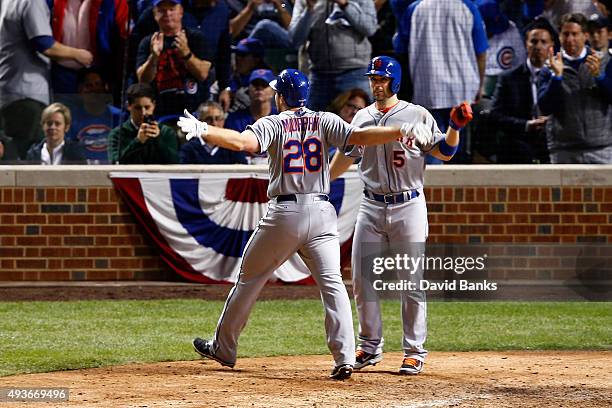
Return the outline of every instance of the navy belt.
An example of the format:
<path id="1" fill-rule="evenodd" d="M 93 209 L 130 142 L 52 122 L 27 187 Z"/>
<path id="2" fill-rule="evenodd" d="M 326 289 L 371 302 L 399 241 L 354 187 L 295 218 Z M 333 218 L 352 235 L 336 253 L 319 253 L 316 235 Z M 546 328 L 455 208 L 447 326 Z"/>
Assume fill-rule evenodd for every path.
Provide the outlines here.
<path id="1" fill-rule="evenodd" d="M 416 190 L 411 190 L 398 193 L 378 194 L 369 191 L 364 189 L 364 194 L 366 197 L 379 202 L 387 204 L 396 204 L 406 202 L 412 199 L 419 197 L 420 193 Z"/>
<path id="2" fill-rule="evenodd" d="M 294 194 L 288 194 L 286 195 L 282 195 L 276 196 L 276 202 L 286 202 L 290 201 L 297 202 L 297 196 Z M 329 201 L 329 197 L 328 196 L 324 194 L 320 194 L 313 197 L 313 201 Z"/>

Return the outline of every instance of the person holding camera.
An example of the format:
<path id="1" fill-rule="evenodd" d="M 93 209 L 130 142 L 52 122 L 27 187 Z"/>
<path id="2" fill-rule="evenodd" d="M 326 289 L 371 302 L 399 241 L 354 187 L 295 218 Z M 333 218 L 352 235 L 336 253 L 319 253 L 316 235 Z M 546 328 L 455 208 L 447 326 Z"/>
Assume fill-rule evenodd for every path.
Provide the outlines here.
<path id="1" fill-rule="evenodd" d="M 113 129 L 109 135 L 108 157 L 110 163 L 117 164 L 178 164 L 178 141 L 176 133 L 172 128 L 156 122 L 153 116 L 156 106 L 155 92 L 151 86 L 146 84 L 132 84 L 127 91 L 127 109 L 130 114 L 130 118 L 120 126 Z"/>
<path id="2" fill-rule="evenodd" d="M 202 32 L 187 28 L 183 28 L 182 21 L 184 11 L 182 5 L 182 0 L 153 0 L 153 6 L 154 18 L 160 30 L 148 36 L 141 40 L 137 54 L 136 73 L 139 82 L 153 85 L 158 93 L 159 97 L 158 115 L 162 116 L 180 114 L 185 107 L 191 111 L 195 111 L 200 101 L 208 99 L 208 87 L 206 83 L 211 67 L 212 56 L 206 45 L 206 38 Z"/>

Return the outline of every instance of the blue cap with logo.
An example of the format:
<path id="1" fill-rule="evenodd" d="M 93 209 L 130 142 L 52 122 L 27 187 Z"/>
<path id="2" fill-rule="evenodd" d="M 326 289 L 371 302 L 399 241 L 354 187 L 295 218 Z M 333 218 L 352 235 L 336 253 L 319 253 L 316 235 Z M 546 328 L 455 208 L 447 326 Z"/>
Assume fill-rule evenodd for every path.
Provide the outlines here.
<path id="1" fill-rule="evenodd" d="M 257 39 L 253 38 L 246 38 L 241 40 L 240 40 L 236 46 L 232 46 L 232 50 L 237 53 L 242 54 L 252 54 L 258 56 L 263 56 L 264 52 L 264 47 L 261 41 Z"/>
<path id="2" fill-rule="evenodd" d="M 266 84 L 269 84 L 272 80 L 276 79 L 276 77 L 271 70 L 265 69 L 256 69 L 254 70 L 253 70 L 249 78 L 249 84 L 253 83 L 254 81 L 259 80 L 265 81 Z"/>

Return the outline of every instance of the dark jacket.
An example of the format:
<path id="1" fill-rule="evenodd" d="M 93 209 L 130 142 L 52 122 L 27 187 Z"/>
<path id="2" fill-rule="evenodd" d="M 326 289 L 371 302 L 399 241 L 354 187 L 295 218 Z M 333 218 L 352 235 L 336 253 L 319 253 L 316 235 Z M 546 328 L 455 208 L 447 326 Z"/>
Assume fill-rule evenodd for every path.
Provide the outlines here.
<path id="1" fill-rule="evenodd" d="M 603 147 L 612 145 L 612 105 L 610 105 L 610 90 L 605 87 L 606 77 L 594 78 L 583 61 L 565 61 L 562 79 L 554 78 L 550 69 L 545 68 L 540 71 L 540 79 L 541 83 L 538 92 L 538 103 L 543 113 L 552 115 L 547 124 L 547 132 L 548 146 L 550 150 L 577 150 Z M 602 59 L 601 72 L 607 73 L 607 65 L 610 57 L 607 53 Z"/>
<path id="2" fill-rule="evenodd" d="M 160 133 L 158 137 L 149 139 L 143 144 L 136 138 L 138 130 L 132 123 L 130 118 L 120 126 L 113 129 L 109 135 L 109 144 L 108 151 L 110 163 L 129 164 L 174 164 L 178 163 L 178 143 L 177 136 L 174 130 L 167 126 L 160 124 Z"/>
<path id="3" fill-rule="evenodd" d="M 541 131 L 535 132 L 526 132 L 527 121 L 532 119 L 537 115 L 534 111 L 534 102 L 532 94 L 530 78 L 531 74 L 526 62 L 516 68 L 499 76 L 493 98 L 492 106 L 489 117 L 495 128 L 502 131 L 504 135 L 500 142 L 500 149 L 498 155 L 500 163 L 545 163 L 549 161 L 545 132 Z"/>
<path id="4" fill-rule="evenodd" d="M 180 148 L 180 162 L 183 164 L 247 164 L 246 153 L 233 151 L 217 146 L 211 149 L 209 146 L 204 146 L 197 138 L 192 138 Z"/>
<path id="5" fill-rule="evenodd" d="M 66 141 L 62 149 L 62 160 L 60 164 L 85 164 L 87 163 L 83 149 L 81 145 Z M 41 164 L 41 153 L 45 140 L 43 139 L 42 141 L 31 146 L 26 155 L 26 160 L 23 164 Z"/>

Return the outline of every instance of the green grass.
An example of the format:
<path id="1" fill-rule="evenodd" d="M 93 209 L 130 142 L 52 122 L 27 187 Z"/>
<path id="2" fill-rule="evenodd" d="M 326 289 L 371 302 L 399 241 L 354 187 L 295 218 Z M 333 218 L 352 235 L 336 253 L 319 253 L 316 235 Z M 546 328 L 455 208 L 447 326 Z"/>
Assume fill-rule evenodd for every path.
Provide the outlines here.
<path id="1" fill-rule="evenodd" d="M 22 373 L 41 372 L 137 362 L 192 360 L 197 358 L 190 345 L 193 336 L 210 337 L 224 303 L 198 300 L 162 300 L 154 301 L 15 302 L 0 302 L 0 376 Z M 612 303 L 563 302 L 545 303 L 495 302 L 490 303 L 430 302 L 429 306 L 429 334 L 427 344 L 428 350 L 451 351 L 523 349 L 612 349 Z M 322 306 L 317 300 L 259 301 L 240 340 L 240 356 L 320 354 L 328 353 L 325 341 Z M 386 351 L 401 350 L 401 326 L 398 301 L 384 301 L 383 308 Z"/>

